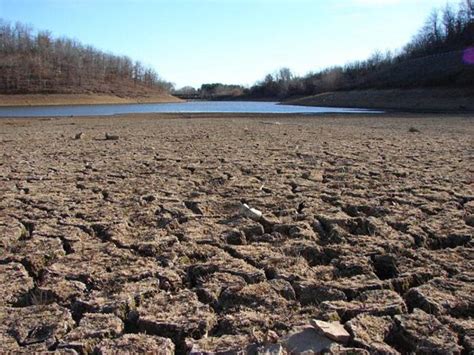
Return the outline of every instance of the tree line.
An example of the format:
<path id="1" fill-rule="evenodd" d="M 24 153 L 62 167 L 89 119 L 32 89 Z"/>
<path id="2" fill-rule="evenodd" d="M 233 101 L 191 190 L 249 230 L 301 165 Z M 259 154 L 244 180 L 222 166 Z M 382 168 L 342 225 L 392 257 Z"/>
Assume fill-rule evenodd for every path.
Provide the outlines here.
<path id="1" fill-rule="evenodd" d="M 228 99 L 242 96 L 246 90 L 243 86 L 239 85 L 226 84 L 218 83 L 210 83 L 206 84 L 202 84 L 200 88 L 196 89 L 190 86 L 186 86 L 179 89 L 173 91 L 173 94 L 179 97 L 201 99 L 205 100 L 214 99 Z"/>
<path id="2" fill-rule="evenodd" d="M 168 91 L 172 88 L 171 84 L 161 79 L 154 69 L 145 66 L 138 61 L 134 61 L 126 56 L 119 56 L 104 52 L 74 40 L 66 38 L 54 38 L 49 31 L 34 31 L 30 27 L 20 23 L 12 24 L 0 19 L 0 93 L 6 94 L 33 93 L 68 93 L 91 92 L 122 93 L 126 91 L 141 90 Z"/>
<path id="3" fill-rule="evenodd" d="M 426 20 L 425 24 L 406 46 L 395 52 L 388 51 L 384 53 L 377 51 L 364 61 L 357 61 L 341 66 L 336 66 L 302 76 L 296 76 L 287 68 L 282 68 L 275 72 L 266 75 L 264 79 L 249 88 L 239 85 L 231 85 L 218 83 L 204 84 L 198 89 L 188 86 L 175 91 L 176 95 L 204 99 L 245 98 L 273 98 L 282 99 L 292 96 L 308 96 L 330 91 L 362 89 L 372 89 L 408 88 L 434 86 L 474 86 L 474 66 L 462 63 L 463 50 L 474 45 L 474 9 L 471 1 L 463 1 L 457 8 L 449 5 L 440 10 L 433 10 Z"/>
<path id="4" fill-rule="evenodd" d="M 281 69 L 275 73 L 267 75 L 264 79 L 253 86 L 243 91 L 246 96 L 254 98 L 262 97 L 283 98 L 290 96 L 309 95 L 330 91 L 375 88 L 379 89 L 388 88 L 400 88 L 430 86 L 461 85 L 474 85 L 474 70 L 472 65 L 468 66 L 462 63 L 462 50 L 474 45 L 474 10 L 471 1 L 464 1 L 457 8 L 447 4 L 443 10 L 434 10 L 427 19 L 423 27 L 404 48 L 395 53 L 389 51 L 385 53 L 377 51 L 367 60 L 350 63 L 344 66 L 333 67 L 301 77 L 294 76 L 288 68 Z"/>

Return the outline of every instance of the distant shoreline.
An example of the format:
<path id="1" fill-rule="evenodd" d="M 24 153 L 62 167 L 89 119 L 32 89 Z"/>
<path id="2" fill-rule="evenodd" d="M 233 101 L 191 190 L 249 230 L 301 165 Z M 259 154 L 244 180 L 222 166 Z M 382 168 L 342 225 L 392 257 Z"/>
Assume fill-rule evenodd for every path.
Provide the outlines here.
<path id="1" fill-rule="evenodd" d="M 312 96 L 284 100 L 282 104 L 309 106 L 347 107 L 373 109 L 404 111 L 427 112 L 470 112 L 474 111 L 474 90 L 470 89 L 448 88 L 422 88 L 418 89 L 362 90 L 328 92 Z"/>
<path id="2" fill-rule="evenodd" d="M 174 103 L 183 102 L 185 101 L 168 94 L 163 94 L 134 97 L 121 97 L 113 95 L 97 94 L 22 94 L 18 95 L 0 95 L 0 107 L 17 107 L 40 106 L 84 105 L 95 105 L 118 104 L 130 104 L 153 103 Z"/>

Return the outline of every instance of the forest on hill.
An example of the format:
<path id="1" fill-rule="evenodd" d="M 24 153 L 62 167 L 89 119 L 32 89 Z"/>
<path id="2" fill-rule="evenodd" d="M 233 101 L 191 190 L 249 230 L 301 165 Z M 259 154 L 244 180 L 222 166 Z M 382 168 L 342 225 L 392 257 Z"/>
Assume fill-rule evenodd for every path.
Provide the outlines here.
<path id="1" fill-rule="evenodd" d="M 269 98 L 284 99 L 289 97 L 314 95 L 331 91 L 377 89 L 401 89 L 447 87 L 474 87 L 474 65 L 467 63 L 467 49 L 474 46 L 474 10 L 469 2 L 463 2 L 457 7 L 447 5 L 443 10 L 434 10 L 427 19 L 424 26 L 405 47 L 394 53 L 389 51 L 385 53 L 377 51 L 368 59 L 330 68 L 300 77 L 293 75 L 289 68 L 283 68 L 275 73 L 269 74 L 261 81 L 249 88 L 241 86 L 215 83 L 202 85 L 198 91 L 187 86 L 176 93 L 210 99 L 241 98 L 262 99 Z"/>
<path id="2" fill-rule="evenodd" d="M 173 85 L 161 79 L 155 71 L 128 57 L 110 54 L 68 38 L 54 38 L 49 31 L 35 31 L 28 26 L 18 23 L 13 25 L 0 19 L 0 94 L 76 93 L 102 93 L 122 96 L 164 92 L 169 91 Z"/>

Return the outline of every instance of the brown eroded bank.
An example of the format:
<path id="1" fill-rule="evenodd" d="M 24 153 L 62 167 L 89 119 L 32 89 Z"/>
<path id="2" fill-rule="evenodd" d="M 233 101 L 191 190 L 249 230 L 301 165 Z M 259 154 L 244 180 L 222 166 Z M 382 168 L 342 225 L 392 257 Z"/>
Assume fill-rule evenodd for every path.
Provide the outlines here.
<path id="1" fill-rule="evenodd" d="M 110 94 L 38 94 L 0 95 L 0 106 L 44 106 L 67 105 L 80 105 L 103 104 L 124 104 L 147 103 L 166 103 L 181 102 L 184 101 L 171 95 L 163 93 L 164 94 L 153 94 L 137 96 L 118 96 Z"/>
<path id="2" fill-rule="evenodd" d="M 343 91 L 329 92 L 320 94 L 296 99 L 289 99 L 283 103 L 288 104 L 310 106 L 347 107 L 404 111 L 416 111 L 420 112 L 439 111 L 461 112 L 470 111 L 474 111 L 474 89 L 460 88 L 453 89 L 441 88 L 424 88 L 420 89 L 365 90 Z"/>

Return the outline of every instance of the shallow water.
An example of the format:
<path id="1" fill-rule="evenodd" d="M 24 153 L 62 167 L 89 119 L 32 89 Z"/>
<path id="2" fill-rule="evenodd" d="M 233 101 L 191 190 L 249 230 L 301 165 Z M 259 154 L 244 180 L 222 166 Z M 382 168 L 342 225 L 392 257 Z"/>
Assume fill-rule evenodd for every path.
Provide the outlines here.
<path id="1" fill-rule="evenodd" d="M 298 113 L 307 114 L 330 113 L 380 113 L 380 111 L 375 111 L 363 109 L 345 108 L 317 107 L 311 107 L 288 105 L 280 105 L 276 102 L 223 101 L 197 101 L 193 102 L 150 104 L 125 104 L 66 106 L 43 106 L 21 107 L 0 107 L 0 117 L 33 117 L 56 116 L 89 116 L 140 113 L 255 113 L 288 114 Z"/>

